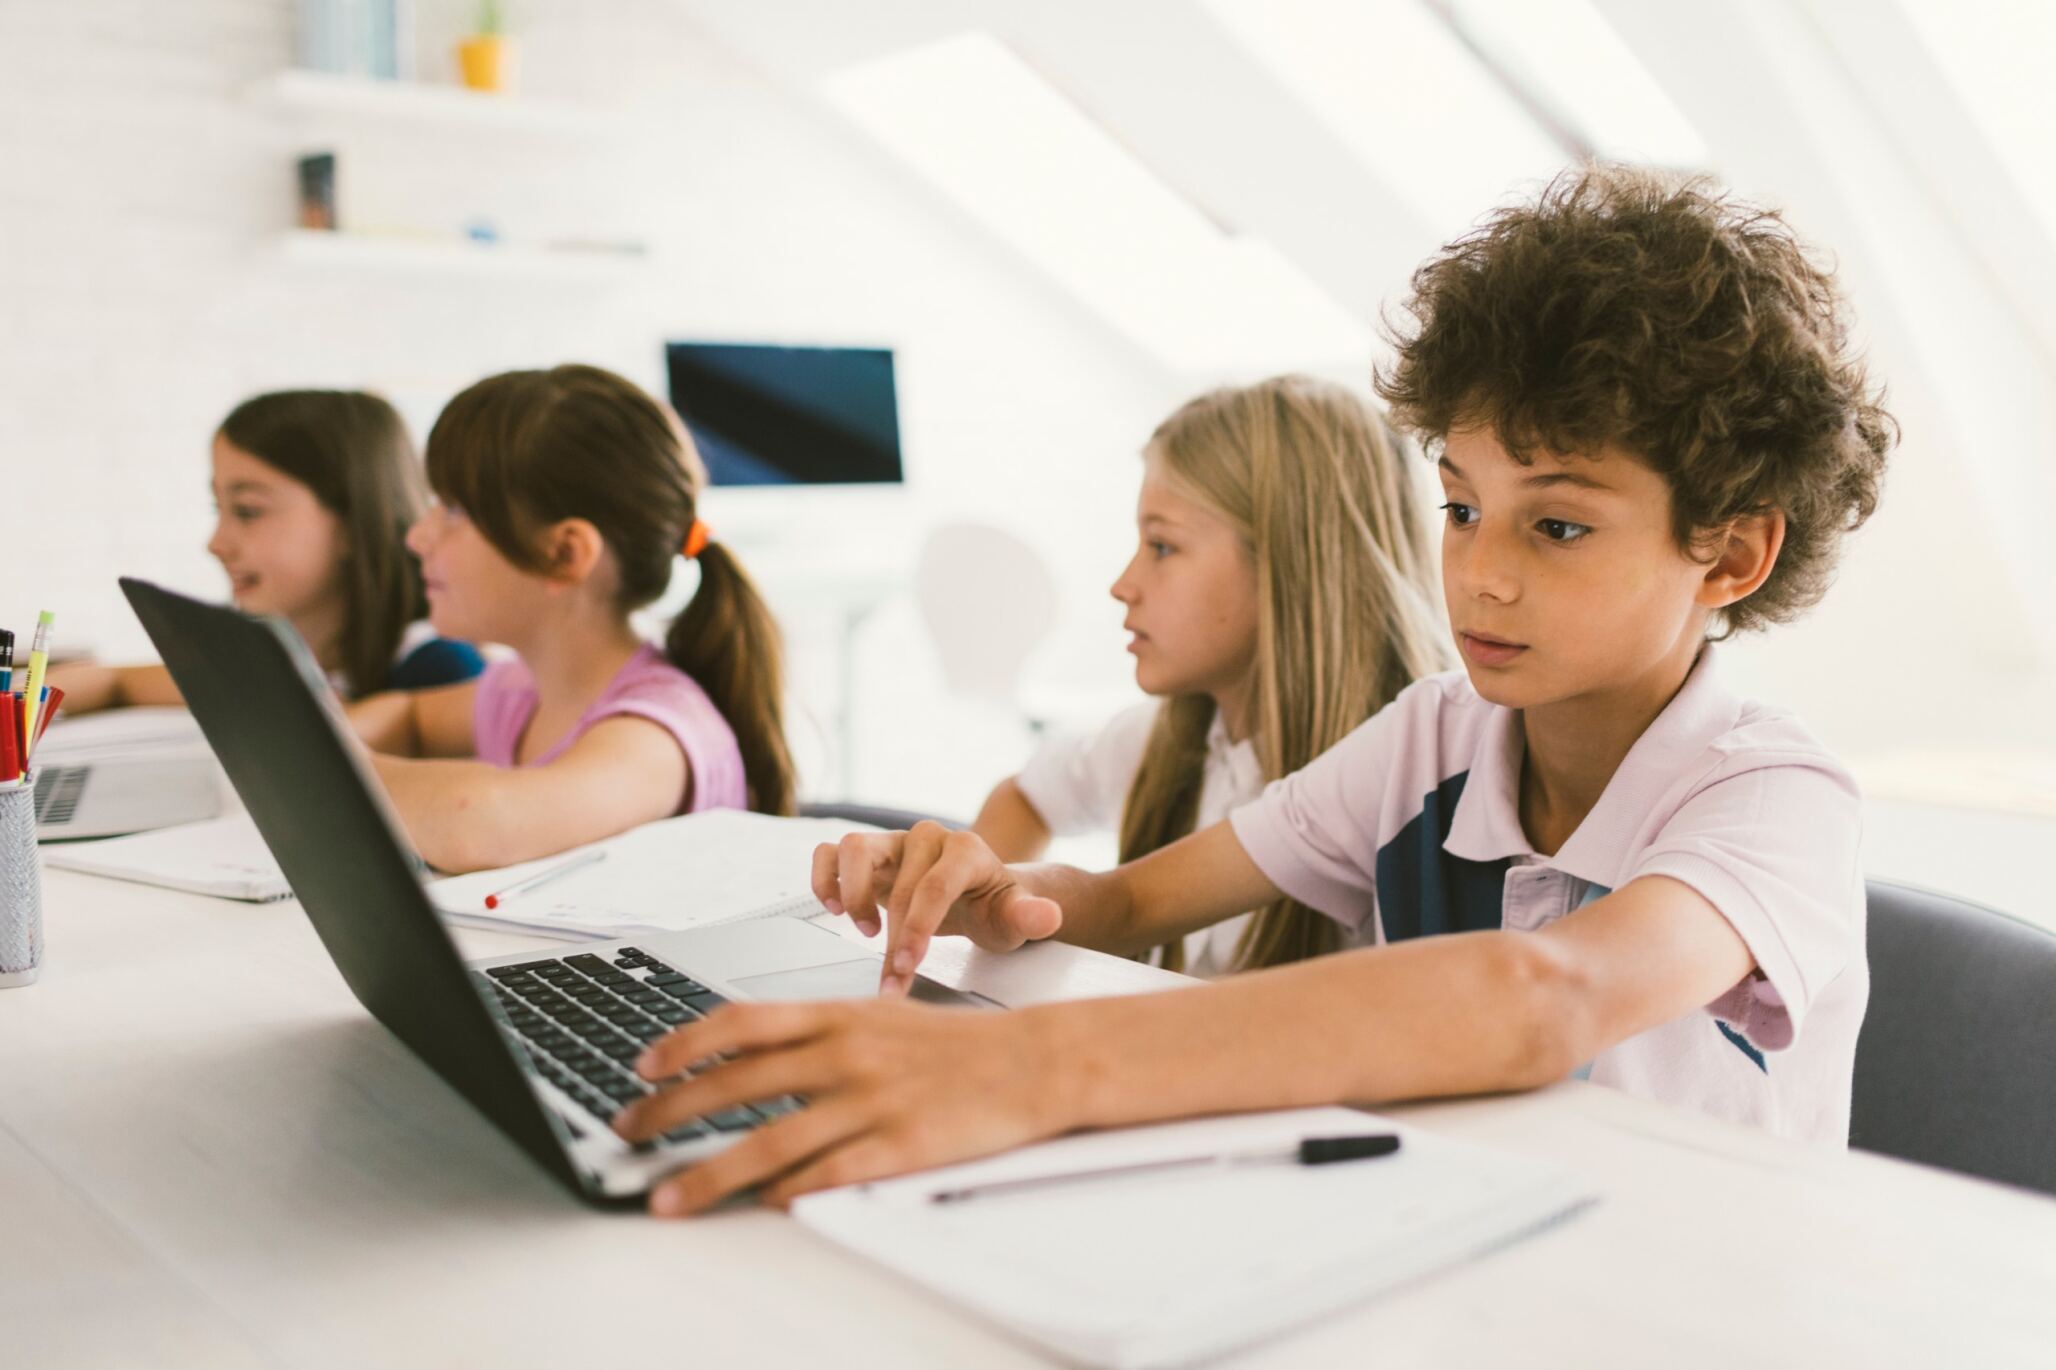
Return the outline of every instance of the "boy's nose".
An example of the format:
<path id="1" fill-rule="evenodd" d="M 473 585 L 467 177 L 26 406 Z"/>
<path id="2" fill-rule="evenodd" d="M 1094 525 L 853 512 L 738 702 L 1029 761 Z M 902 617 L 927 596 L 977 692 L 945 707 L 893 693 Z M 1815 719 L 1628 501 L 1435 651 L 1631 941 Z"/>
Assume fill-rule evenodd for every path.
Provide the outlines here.
<path id="1" fill-rule="evenodd" d="M 1456 583 L 1466 598 L 1491 600 L 1509 604 L 1519 597 L 1519 582 L 1512 565 L 1512 549 L 1504 545 L 1505 540 L 1481 527 L 1469 540 L 1468 545 L 1455 554 Z"/>

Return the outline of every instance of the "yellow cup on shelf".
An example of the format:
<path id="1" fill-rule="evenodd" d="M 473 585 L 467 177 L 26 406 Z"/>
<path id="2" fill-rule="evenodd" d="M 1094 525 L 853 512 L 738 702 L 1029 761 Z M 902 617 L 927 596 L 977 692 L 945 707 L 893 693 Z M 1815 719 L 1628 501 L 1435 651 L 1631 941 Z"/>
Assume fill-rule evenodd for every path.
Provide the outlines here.
<path id="1" fill-rule="evenodd" d="M 518 48 L 514 39 L 503 34 L 476 34 L 459 41 L 457 53 L 463 84 L 470 89 L 487 92 L 511 93 L 515 87 L 518 74 Z"/>

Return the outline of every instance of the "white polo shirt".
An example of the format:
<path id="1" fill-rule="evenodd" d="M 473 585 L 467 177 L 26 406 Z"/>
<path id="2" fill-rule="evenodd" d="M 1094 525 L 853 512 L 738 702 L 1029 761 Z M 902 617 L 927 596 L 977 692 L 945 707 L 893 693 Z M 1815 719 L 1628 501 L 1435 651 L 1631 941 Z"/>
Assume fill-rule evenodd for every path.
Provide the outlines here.
<path id="1" fill-rule="evenodd" d="M 1097 734 L 1056 738 L 1039 749 L 1015 781 L 1051 832 L 1060 836 L 1119 828 L 1125 804 L 1161 705 L 1149 700 L 1120 713 Z M 1250 741 L 1232 742 L 1217 712 L 1208 733 L 1195 832 L 1223 820 L 1234 807 L 1255 798 L 1263 789 L 1262 772 Z M 1186 973 L 1211 978 L 1233 970 L 1235 951 L 1251 915 L 1241 914 L 1188 935 L 1184 947 Z"/>
<path id="2" fill-rule="evenodd" d="M 1697 890 L 1730 922 L 1755 958 L 1757 970 L 1703 1008 L 1610 1047 L 1589 1064 L 1592 1081 L 1796 1138 L 1846 1146 L 1854 1050 L 1868 996 L 1859 794 L 1850 775 L 1791 714 L 1737 698 L 1717 680 L 1717 648 L 1709 644 L 1673 700 L 1635 743 L 1586 819 L 1552 857 L 1536 854 L 1519 824 L 1518 791 L 1524 747 L 1518 712 L 1483 701 L 1461 671 L 1425 678 L 1315 761 L 1231 815 L 1234 831 L 1257 865 L 1283 891 L 1338 920 L 1359 944 L 1486 928 L 1534 930 L 1643 875 L 1667 875 Z"/>

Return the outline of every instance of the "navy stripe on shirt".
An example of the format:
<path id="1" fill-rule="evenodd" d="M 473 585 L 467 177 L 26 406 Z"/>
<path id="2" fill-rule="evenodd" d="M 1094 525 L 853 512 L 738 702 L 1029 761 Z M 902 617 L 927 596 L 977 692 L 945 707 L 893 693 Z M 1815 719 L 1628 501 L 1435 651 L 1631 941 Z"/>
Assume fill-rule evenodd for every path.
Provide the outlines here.
<path id="1" fill-rule="evenodd" d="M 1443 849 L 1469 772 L 1450 777 L 1424 796 L 1421 811 L 1377 852 L 1374 874 L 1377 904 L 1387 942 L 1454 932 L 1492 930 L 1502 926 L 1505 877 L 1513 862 L 1506 858 L 1482 863 L 1458 857 Z"/>

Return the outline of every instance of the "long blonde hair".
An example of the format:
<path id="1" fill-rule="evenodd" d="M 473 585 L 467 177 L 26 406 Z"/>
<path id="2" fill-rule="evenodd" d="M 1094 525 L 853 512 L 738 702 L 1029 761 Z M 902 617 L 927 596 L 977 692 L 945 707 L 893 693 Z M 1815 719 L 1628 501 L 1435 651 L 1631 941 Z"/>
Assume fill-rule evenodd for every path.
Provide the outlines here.
<path id="1" fill-rule="evenodd" d="M 1218 389 L 1185 403 L 1158 427 L 1147 445 L 1174 484 L 1234 524 L 1253 554 L 1258 588 L 1257 644 L 1251 668 L 1248 724 L 1261 771 L 1267 782 L 1300 769 L 1389 702 L 1412 681 L 1446 666 L 1444 638 L 1433 609 L 1438 584 L 1420 498 L 1407 468 L 1408 442 L 1367 403 L 1343 386 L 1289 374 L 1248 386 Z M 1120 832 L 1122 861 L 1134 860 L 1191 832 L 1196 822 L 1214 700 L 1197 694 L 1171 697 L 1162 704 L 1125 803 Z M 1238 969 L 1280 964 L 1332 951 L 1339 941 L 1333 921 L 1288 898 L 1257 911 L 1236 949 Z M 1162 964 L 1182 969 L 1182 944 L 1160 948 Z"/>

